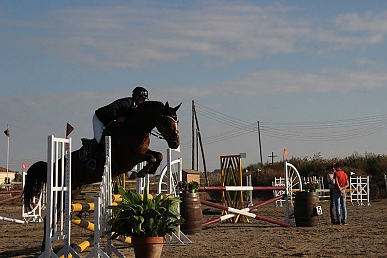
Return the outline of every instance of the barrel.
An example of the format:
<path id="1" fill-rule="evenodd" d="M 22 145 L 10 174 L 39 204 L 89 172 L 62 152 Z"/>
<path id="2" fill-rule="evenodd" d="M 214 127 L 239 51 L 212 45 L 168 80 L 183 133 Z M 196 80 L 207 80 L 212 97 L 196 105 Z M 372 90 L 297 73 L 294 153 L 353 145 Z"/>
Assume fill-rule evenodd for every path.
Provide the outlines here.
<path id="1" fill-rule="evenodd" d="M 317 192 L 297 192 L 296 194 L 294 206 L 294 212 L 296 224 L 297 227 L 308 227 L 317 226 L 319 222 L 319 217 L 317 214 L 316 206 L 318 205 L 319 201 L 319 197 Z"/>
<path id="2" fill-rule="evenodd" d="M 202 223 L 203 217 L 199 193 L 188 193 L 180 195 L 182 201 L 180 205 L 180 212 L 181 216 L 186 220 L 180 227 L 182 232 L 186 234 L 195 234 L 200 232 L 202 228 Z"/>

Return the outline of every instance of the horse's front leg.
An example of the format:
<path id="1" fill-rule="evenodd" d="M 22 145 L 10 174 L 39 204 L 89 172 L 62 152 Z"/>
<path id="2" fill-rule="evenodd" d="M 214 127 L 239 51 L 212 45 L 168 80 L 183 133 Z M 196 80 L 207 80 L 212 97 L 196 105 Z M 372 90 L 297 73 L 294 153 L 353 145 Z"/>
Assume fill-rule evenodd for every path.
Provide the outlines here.
<path id="1" fill-rule="evenodd" d="M 137 177 L 145 177 L 146 174 L 154 174 L 156 171 L 161 162 L 163 157 L 161 153 L 149 150 L 145 153 L 147 154 L 141 154 L 143 155 L 143 159 L 142 160 L 147 162 L 146 166 L 145 166 L 137 173 Z"/>
<path id="2" fill-rule="evenodd" d="M 153 164 L 149 169 L 148 173 L 151 174 L 155 174 L 157 169 L 160 165 L 163 158 L 163 155 L 159 152 L 153 151 L 148 149 L 147 154 L 151 154 L 155 159 L 156 160 Z"/>

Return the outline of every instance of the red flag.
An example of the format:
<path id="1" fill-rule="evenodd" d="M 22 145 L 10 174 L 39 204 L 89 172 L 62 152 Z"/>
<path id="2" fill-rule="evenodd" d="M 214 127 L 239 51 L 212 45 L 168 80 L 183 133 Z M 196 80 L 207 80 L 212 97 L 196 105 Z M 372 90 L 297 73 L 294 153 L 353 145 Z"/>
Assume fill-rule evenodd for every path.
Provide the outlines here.
<path id="1" fill-rule="evenodd" d="M 284 157 L 291 156 L 289 152 L 285 149 L 284 150 Z"/>
<path id="2" fill-rule="evenodd" d="M 22 164 L 22 168 L 25 169 L 29 167 L 27 164 L 23 163 Z"/>
<path id="3" fill-rule="evenodd" d="M 66 139 L 69 135 L 74 129 L 69 123 L 68 123 L 67 122 L 66 131 Z"/>

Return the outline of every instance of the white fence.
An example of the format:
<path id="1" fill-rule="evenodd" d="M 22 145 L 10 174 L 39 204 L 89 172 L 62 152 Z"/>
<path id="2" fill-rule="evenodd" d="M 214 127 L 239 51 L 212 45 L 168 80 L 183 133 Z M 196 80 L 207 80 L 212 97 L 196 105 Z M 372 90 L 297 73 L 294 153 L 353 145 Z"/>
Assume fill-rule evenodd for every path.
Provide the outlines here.
<path id="1" fill-rule="evenodd" d="M 369 176 L 365 177 L 357 176 L 359 177 L 350 176 L 350 186 L 348 190 L 349 194 L 348 195 L 350 201 L 352 205 L 365 206 L 365 202 L 370 207 L 370 202 L 369 198 L 370 194 L 369 181 Z M 329 201 L 329 189 L 324 189 L 324 177 L 319 177 L 313 176 L 315 177 L 306 177 L 302 178 L 302 184 L 312 181 L 314 182 L 318 182 L 320 186 L 318 191 L 320 199 L 320 201 Z M 285 186 L 285 179 L 281 177 L 279 178 L 274 178 L 274 181 L 272 183 L 273 186 Z M 284 191 L 273 191 L 274 197 L 281 195 L 285 193 Z M 276 203 L 276 207 L 282 207 L 283 200 L 277 200 Z M 297 189 L 292 189 L 292 191 L 297 191 Z M 386 181 L 387 179 L 385 175 Z"/>

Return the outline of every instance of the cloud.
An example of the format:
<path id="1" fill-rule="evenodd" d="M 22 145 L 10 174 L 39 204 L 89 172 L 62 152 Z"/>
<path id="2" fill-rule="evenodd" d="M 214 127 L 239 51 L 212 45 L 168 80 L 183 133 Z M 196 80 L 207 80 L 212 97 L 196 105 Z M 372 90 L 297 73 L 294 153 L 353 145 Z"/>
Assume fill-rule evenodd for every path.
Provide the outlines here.
<path id="1" fill-rule="evenodd" d="M 326 71 L 320 74 L 303 73 L 285 70 L 270 70 L 251 72 L 238 79 L 225 81 L 212 85 L 207 85 L 203 87 L 177 88 L 172 90 L 181 98 L 205 98 L 239 96 L 245 97 L 284 94 L 289 94 L 311 92 L 346 92 L 357 89 L 369 89 L 387 87 L 387 75 L 384 73 L 377 73 L 369 71 L 353 71 L 341 69 L 336 71 Z"/>
<path id="2" fill-rule="evenodd" d="M 370 32 L 383 33 L 387 33 L 387 11 L 384 11 L 378 14 L 375 14 L 368 10 L 365 14 L 361 15 L 357 13 L 348 13 L 337 16 L 333 21 L 336 26 L 345 31 L 358 32 Z"/>
<path id="3" fill-rule="evenodd" d="M 19 21 L 15 20 L 3 20 L 3 25 L 28 31 L 27 35 L 11 33 L 4 29 L 3 39 L 10 44 L 15 43 L 19 45 L 24 44 L 24 48 L 33 48 L 38 53 L 80 66 L 86 69 L 136 68 L 152 66 L 156 62 L 172 62 L 197 57 L 201 64 L 207 64 L 209 59 L 221 64 L 227 64 L 242 60 L 253 60 L 280 54 L 296 53 L 308 49 L 313 52 L 317 43 L 320 52 L 341 50 L 347 48 L 377 44 L 383 42 L 387 28 L 385 16 L 386 12 L 376 15 L 368 13 L 362 17 L 357 14 L 344 14 L 333 18 L 332 23 L 321 25 L 318 20 L 313 21 L 303 18 L 294 17 L 293 8 L 277 4 L 262 7 L 257 5 L 240 2 L 218 2 L 216 3 L 204 3 L 194 8 L 173 8 L 167 4 L 160 6 L 156 5 L 110 6 L 101 8 L 89 7 L 77 7 L 57 10 L 35 19 Z M 366 35 L 358 32 L 365 31 Z"/>

